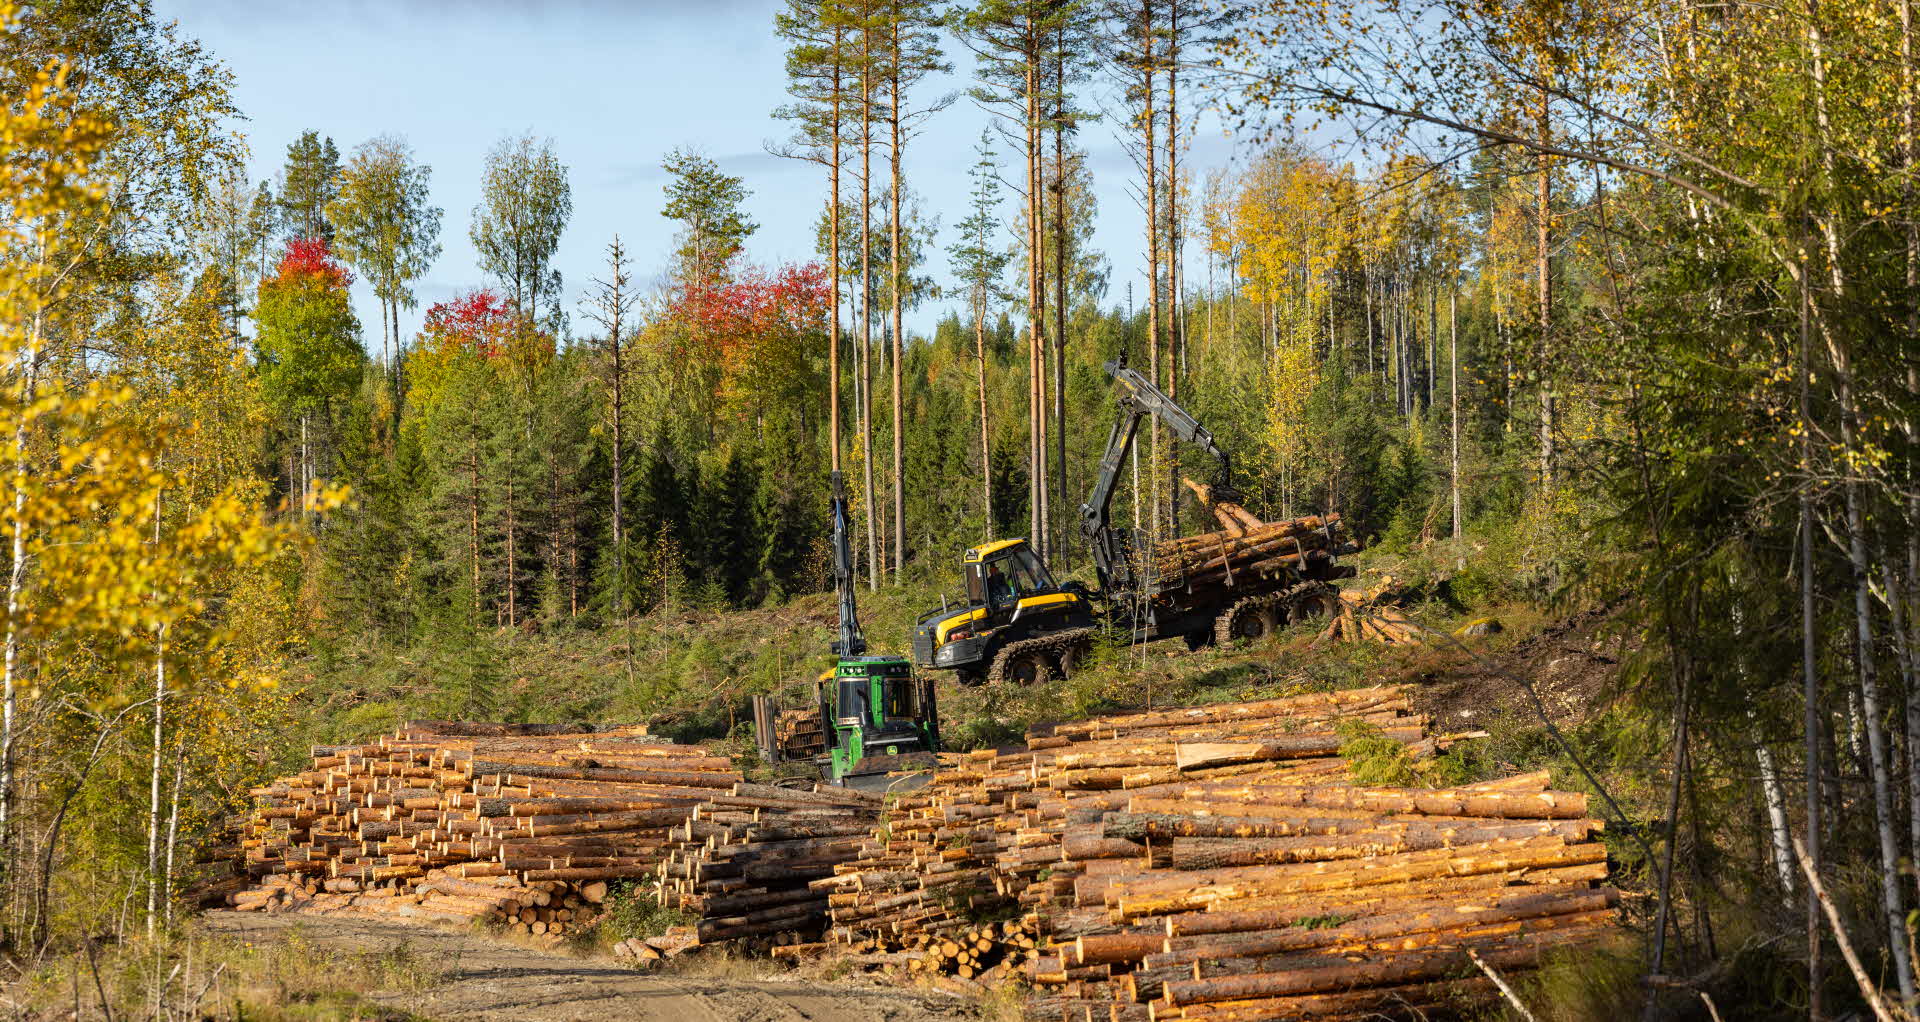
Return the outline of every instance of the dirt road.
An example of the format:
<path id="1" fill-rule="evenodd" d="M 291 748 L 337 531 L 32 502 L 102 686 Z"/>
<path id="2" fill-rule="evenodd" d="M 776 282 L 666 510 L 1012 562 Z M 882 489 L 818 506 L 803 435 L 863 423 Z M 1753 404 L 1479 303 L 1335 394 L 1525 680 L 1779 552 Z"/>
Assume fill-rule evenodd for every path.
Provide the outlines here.
<path id="1" fill-rule="evenodd" d="M 405 942 L 437 968 L 440 977 L 423 991 L 372 993 L 373 1001 L 435 1020 L 487 1020 L 491 1022 L 874 1022 L 955 1022 L 979 1018 L 974 1008 L 957 998 L 857 983 L 779 978 L 775 971 L 733 966 L 703 974 L 697 969 L 684 973 L 645 973 L 614 962 L 532 949 L 471 934 L 398 925 L 378 920 L 216 911 L 205 916 L 208 928 L 248 941 L 271 941 L 297 928 L 303 939 L 324 947 L 355 951 L 376 950 Z"/>

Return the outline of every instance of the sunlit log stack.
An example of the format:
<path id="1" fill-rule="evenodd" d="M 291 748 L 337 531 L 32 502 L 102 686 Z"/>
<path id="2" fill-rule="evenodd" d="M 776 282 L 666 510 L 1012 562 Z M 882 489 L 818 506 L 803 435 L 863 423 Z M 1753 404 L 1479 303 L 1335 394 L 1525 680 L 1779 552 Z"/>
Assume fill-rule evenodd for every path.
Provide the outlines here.
<path id="1" fill-rule="evenodd" d="M 668 845 L 670 832 L 715 798 L 729 798 L 741 779 L 728 760 L 697 746 L 673 745 L 647 735 L 644 727 L 415 722 L 373 743 L 315 748 L 311 768 L 252 792 L 259 804 L 240 829 L 236 866 L 256 884 L 227 898 L 236 908 L 293 908 L 305 911 L 389 916 L 441 923 L 484 920 L 538 934 L 571 932 L 591 923 L 611 881 L 651 879 Z"/>
<path id="2" fill-rule="evenodd" d="M 1360 1018 L 1388 1006 L 1484 1002 L 1493 992 L 1468 952 L 1501 972 L 1529 969 L 1549 950 L 1601 939 L 1613 931 L 1615 893 L 1592 886 L 1606 877 L 1605 853 L 1582 795 L 1548 791 L 1545 774 L 1531 774 L 1459 789 L 1409 789 L 1355 786 L 1338 751 L 1359 720 L 1420 759 L 1444 748 L 1449 737 L 1427 737 L 1400 689 L 1378 688 L 1104 718 L 1032 732 L 1025 748 L 971 754 L 920 792 L 896 802 L 860 857 L 814 887 L 829 892 L 835 941 L 856 959 L 988 983 L 1018 973 L 1037 989 L 1028 1016 L 1039 1020 Z"/>
<path id="3" fill-rule="evenodd" d="M 803 789 L 736 783 L 729 798 L 715 799 L 696 807 L 690 818 L 672 829 L 654 886 L 660 904 L 695 915 L 697 940 L 701 945 L 747 938 L 781 947 L 818 944 L 827 919 L 828 895 L 810 888 L 810 881 L 833 875 L 836 867 L 855 858 L 880 817 L 882 801 L 878 794 L 814 784 Z"/>
<path id="4" fill-rule="evenodd" d="M 1236 503 L 1214 500 L 1208 487 L 1185 480 L 1221 523 L 1221 530 L 1161 541 L 1153 548 L 1153 564 L 1161 580 L 1176 579 L 1190 585 L 1234 585 L 1244 579 L 1290 572 L 1309 578 L 1330 578 L 1334 558 L 1359 549 L 1347 536 L 1338 513 L 1267 523 Z"/>

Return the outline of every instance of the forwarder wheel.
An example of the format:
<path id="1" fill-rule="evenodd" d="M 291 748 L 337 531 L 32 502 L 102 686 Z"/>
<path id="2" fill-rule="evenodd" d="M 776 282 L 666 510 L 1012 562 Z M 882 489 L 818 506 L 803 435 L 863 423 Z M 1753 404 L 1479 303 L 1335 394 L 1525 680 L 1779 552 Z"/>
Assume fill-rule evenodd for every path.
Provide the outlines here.
<path id="1" fill-rule="evenodd" d="M 1085 652 L 1084 647 L 1078 643 L 1071 643 L 1061 650 L 1055 664 L 1058 676 L 1064 679 L 1069 679 L 1075 675 Z"/>
<path id="2" fill-rule="evenodd" d="M 1037 649 L 1020 650 L 1016 647 L 1003 650 L 997 658 L 989 676 L 989 682 L 1008 682 L 1023 686 L 1039 685 L 1050 681 L 1053 675 L 1052 666 L 1045 652 Z"/>
<path id="3" fill-rule="evenodd" d="M 1332 615 L 1338 608 L 1339 598 L 1335 590 L 1321 583 L 1305 583 L 1290 594 L 1286 604 L 1286 620 L 1288 624 L 1298 624 L 1314 618 L 1322 618 Z"/>
<path id="4" fill-rule="evenodd" d="M 1221 615 L 1216 624 L 1216 638 L 1224 645 L 1238 640 L 1257 641 L 1266 637 L 1274 631 L 1277 623 L 1274 608 L 1265 601 L 1246 600 L 1237 604 Z"/>

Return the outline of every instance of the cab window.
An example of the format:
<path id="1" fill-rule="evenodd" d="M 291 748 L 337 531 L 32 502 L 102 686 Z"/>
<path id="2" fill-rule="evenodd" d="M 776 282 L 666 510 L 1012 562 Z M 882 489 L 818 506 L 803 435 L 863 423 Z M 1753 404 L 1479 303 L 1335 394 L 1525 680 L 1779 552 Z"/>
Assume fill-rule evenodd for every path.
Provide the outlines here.
<path id="1" fill-rule="evenodd" d="M 1023 595 L 1044 591 L 1051 591 L 1054 587 L 1053 581 L 1037 555 L 1029 549 L 1021 548 L 1011 559 L 1010 571 L 1014 581 L 1016 590 Z"/>
<path id="2" fill-rule="evenodd" d="M 868 683 L 863 679 L 843 679 L 838 682 L 835 716 L 841 720 L 865 720 L 867 714 L 868 692 Z"/>
<path id="3" fill-rule="evenodd" d="M 910 678 L 896 678 L 887 680 L 882 684 L 883 708 L 883 718 L 890 720 L 910 720 L 918 718 L 918 688 Z"/>
<path id="4" fill-rule="evenodd" d="M 977 562 L 966 566 L 965 576 L 966 594 L 969 603 L 976 605 L 986 603 L 987 597 L 982 576 L 983 566 Z"/>

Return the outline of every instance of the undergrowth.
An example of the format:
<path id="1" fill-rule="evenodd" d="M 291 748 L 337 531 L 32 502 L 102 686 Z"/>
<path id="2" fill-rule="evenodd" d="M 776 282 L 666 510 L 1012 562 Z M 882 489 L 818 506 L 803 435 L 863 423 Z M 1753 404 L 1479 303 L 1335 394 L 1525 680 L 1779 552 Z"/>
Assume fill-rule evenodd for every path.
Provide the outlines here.
<path id="1" fill-rule="evenodd" d="M 420 1018 L 422 994 L 446 982 L 447 964 L 438 956 L 423 953 L 408 943 L 356 952 L 329 950 L 306 939 L 297 927 L 259 940 L 216 934 L 193 925 L 178 934 L 108 946 L 96 941 L 41 961 L 8 986 L 6 996 L 29 1017 L 128 1019 L 190 1019 L 220 1022 L 342 1022 L 365 1019 L 399 1022 Z"/>
<path id="2" fill-rule="evenodd" d="M 594 930 L 601 943 L 611 944 L 628 939 L 662 936 L 672 927 L 694 925 L 696 918 L 683 911 L 668 908 L 649 892 L 633 881 L 621 881 L 611 887 L 606 902 L 606 913 Z"/>

